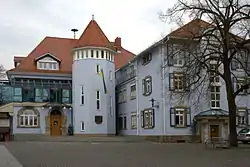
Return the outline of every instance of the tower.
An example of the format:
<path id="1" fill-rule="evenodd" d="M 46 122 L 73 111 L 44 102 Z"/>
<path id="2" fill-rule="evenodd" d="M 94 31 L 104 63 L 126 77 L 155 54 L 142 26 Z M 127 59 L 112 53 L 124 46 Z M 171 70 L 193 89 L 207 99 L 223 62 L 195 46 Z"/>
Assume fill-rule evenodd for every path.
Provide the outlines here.
<path id="1" fill-rule="evenodd" d="M 97 23 L 92 15 L 92 19 L 89 23 L 77 42 L 73 50 L 72 80 L 73 88 L 73 102 L 74 132 L 75 134 L 98 135 L 106 135 L 115 134 L 115 68 L 114 59 L 115 51 L 112 45 Z"/>

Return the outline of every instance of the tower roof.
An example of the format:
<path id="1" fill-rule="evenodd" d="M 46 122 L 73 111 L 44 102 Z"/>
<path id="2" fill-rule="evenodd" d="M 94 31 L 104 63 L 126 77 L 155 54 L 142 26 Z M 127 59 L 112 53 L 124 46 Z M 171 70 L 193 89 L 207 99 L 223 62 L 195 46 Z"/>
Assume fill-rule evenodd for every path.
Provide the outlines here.
<path id="1" fill-rule="evenodd" d="M 82 47 L 86 47 L 90 46 L 97 47 L 103 47 L 113 49 L 113 47 L 112 45 L 104 33 L 101 29 L 98 24 L 94 19 L 94 16 L 92 16 L 92 20 L 89 23 L 79 39 L 75 46 L 75 48 Z"/>

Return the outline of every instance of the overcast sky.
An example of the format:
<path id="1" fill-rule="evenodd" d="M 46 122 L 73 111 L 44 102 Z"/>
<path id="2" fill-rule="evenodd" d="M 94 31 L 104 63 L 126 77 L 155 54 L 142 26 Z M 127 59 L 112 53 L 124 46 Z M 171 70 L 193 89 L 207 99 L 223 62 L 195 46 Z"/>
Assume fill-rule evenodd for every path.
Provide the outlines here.
<path id="1" fill-rule="evenodd" d="M 7 0 L 5 1 L 1 1 L 0 12 L 0 56 L 1 62 L 7 70 L 13 67 L 13 56 L 27 56 L 45 36 L 61 37 L 72 38 L 73 36 L 71 29 L 76 28 L 80 30 L 77 34 L 77 38 L 79 37 L 91 19 L 93 13 L 96 20 L 110 41 L 112 41 L 118 36 L 122 38 L 122 46 L 134 53 L 138 53 L 161 38 L 163 34 L 167 34 L 173 26 L 169 26 L 168 24 L 161 21 L 158 16 L 159 11 L 164 10 L 173 5 L 173 2 L 166 0 L 83 0 Z"/>

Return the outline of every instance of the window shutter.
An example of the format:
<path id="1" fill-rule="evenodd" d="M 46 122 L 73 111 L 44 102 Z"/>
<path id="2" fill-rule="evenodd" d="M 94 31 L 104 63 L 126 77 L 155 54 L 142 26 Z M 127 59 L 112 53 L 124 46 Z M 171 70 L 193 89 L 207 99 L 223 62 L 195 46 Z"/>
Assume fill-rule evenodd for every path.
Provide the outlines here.
<path id="1" fill-rule="evenodd" d="M 155 126 L 155 113 L 153 108 L 152 110 L 152 128 L 156 127 Z"/>
<path id="2" fill-rule="evenodd" d="M 174 74 L 173 73 L 169 73 L 169 90 L 172 91 L 174 90 Z"/>
<path id="3" fill-rule="evenodd" d="M 150 81 L 150 88 L 148 93 L 151 94 L 152 92 L 152 85 L 153 87 L 152 82 L 152 77 L 151 76 L 149 77 Z"/>
<path id="4" fill-rule="evenodd" d="M 145 93 L 145 79 L 142 79 L 142 92 L 144 96 Z"/>
<path id="5" fill-rule="evenodd" d="M 141 111 L 141 127 L 144 128 L 144 111 Z"/>
<path id="6" fill-rule="evenodd" d="M 247 109 L 247 125 L 250 125 L 250 109 Z"/>
<path id="7" fill-rule="evenodd" d="M 184 74 L 184 82 L 185 86 L 184 84 L 185 88 L 185 91 L 190 91 L 190 80 L 188 76 Z"/>
<path id="8" fill-rule="evenodd" d="M 175 127 L 175 108 L 170 108 L 170 125 L 171 127 Z"/>
<path id="9" fill-rule="evenodd" d="M 186 126 L 189 127 L 191 126 L 191 110 L 192 109 L 188 108 L 186 110 Z"/>
<path id="10" fill-rule="evenodd" d="M 231 70 L 236 70 L 236 66 L 237 62 L 235 59 L 232 59 L 231 64 Z"/>

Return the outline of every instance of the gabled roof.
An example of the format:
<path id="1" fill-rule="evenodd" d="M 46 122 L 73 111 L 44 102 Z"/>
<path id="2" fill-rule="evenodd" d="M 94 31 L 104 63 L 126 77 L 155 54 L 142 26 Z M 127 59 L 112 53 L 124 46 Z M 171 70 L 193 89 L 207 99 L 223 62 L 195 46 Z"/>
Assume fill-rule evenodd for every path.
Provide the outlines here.
<path id="1" fill-rule="evenodd" d="M 82 34 L 79 39 L 75 46 L 75 48 L 83 47 L 87 47 L 91 46 L 96 47 L 103 47 L 107 48 L 114 49 L 113 46 L 108 39 L 95 20 L 91 20 Z"/>
<path id="2" fill-rule="evenodd" d="M 52 37 L 45 37 L 37 47 L 20 63 L 20 65 L 15 68 L 10 70 L 10 71 L 23 72 L 31 72 L 60 73 L 71 73 L 72 69 L 72 61 L 73 59 L 71 54 L 71 50 L 74 46 L 77 40 L 75 39 L 62 38 Z M 40 56 L 45 54 L 49 52 L 61 60 L 60 70 L 58 71 L 52 70 L 38 70 L 35 62 L 36 58 L 40 57 Z"/>
<path id="3" fill-rule="evenodd" d="M 169 34 L 167 36 L 179 37 L 184 38 L 192 38 L 196 36 L 200 35 L 201 31 L 208 28 L 212 26 L 212 25 L 207 22 L 200 19 L 195 19 L 193 20 L 173 31 Z"/>
<path id="4" fill-rule="evenodd" d="M 37 61 L 43 58 L 48 56 L 59 62 L 61 62 L 61 59 L 60 59 L 54 55 L 48 52 L 49 53 L 46 53 L 36 58 L 35 57 L 35 61 Z"/>

